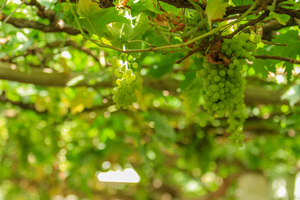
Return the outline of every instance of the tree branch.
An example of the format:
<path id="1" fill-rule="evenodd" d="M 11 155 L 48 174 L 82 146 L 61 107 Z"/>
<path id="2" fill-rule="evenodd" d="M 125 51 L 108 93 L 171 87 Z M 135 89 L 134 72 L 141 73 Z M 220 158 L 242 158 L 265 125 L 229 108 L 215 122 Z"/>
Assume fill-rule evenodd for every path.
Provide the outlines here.
<path id="1" fill-rule="evenodd" d="M 25 110 L 32 110 L 38 113 L 44 113 L 46 112 L 41 112 L 35 109 L 34 104 L 26 104 L 22 102 L 14 101 L 11 100 L 6 97 L 5 90 L 0 96 L 0 101 L 3 102 L 9 103 L 15 106 L 17 106 Z"/>
<path id="2" fill-rule="evenodd" d="M 29 83 L 42 86 L 66 87 L 67 87 L 67 83 L 72 79 L 79 76 L 83 76 L 87 77 L 74 86 L 71 87 L 79 87 L 83 86 L 94 87 L 111 87 L 112 85 L 111 83 L 107 82 L 98 82 L 96 85 L 92 86 L 88 83 L 88 76 L 92 76 L 92 74 L 87 74 L 75 72 L 71 72 L 70 76 L 65 75 L 67 74 L 55 72 L 48 68 L 45 69 L 33 68 L 30 69 L 30 73 L 26 73 L 19 71 L 17 66 L 13 64 L 6 63 L 0 62 L 0 79 L 15 81 L 26 83 Z"/>
<path id="3" fill-rule="evenodd" d="M 18 55 L 15 55 L 11 57 L 6 56 L 2 58 L 0 58 L 0 61 L 12 63 L 14 59 L 21 56 L 25 57 L 29 55 L 43 54 L 45 59 L 44 58 L 42 62 L 44 65 L 43 61 L 45 60 L 49 60 L 50 59 L 48 55 L 44 53 L 44 50 L 47 48 L 53 49 L 56 48 L 70 47 L 75 49 L 81 51 L 90 56 L 97 62 L 99 62 L 99 57 L 95 54 L 89 49 L 84 46 L 85 45 L 80 45 L 76 42 L 70 39 L 66 39 L 66 41 L 65 42 L 61 41 L 56 41 L 49 43 L 45 44 L 43 47 L 39 47 L 33 46 L 35 47 L 30 47 L 25 51 Z"/>
<path id="4" fill-rule="evenodd" d="M 278 56 L 262 55 L 255 55 L 253 56 L 257 59 L 270 59 L 283 61 L 288 62 L 294 64 L 300 64 L 300 60 L 292 59 L 294 58 L 289 58 Z"/>
<path id="5" fill-rule="evenodd" d="M 18 28 L 30 28 L 39 30 L 45 32 L 63 32 L 67 33 L 71 35 L 75 35 L 80 34 L 80 31 L 76 29 L 71 26 L 66 24 L 62 27 L 61 28 L 58 24 L 52 25 L 46 25 L 40 22 L 36 21 L 29 20 L 20 18 L 9 18 L 6 23 L 8 23 Z M 2 13 L 3 17 L 0 20 L 3 21 L 7 18 L 7 15 L 3 14 Z"/>
<path id="6" fill-rule="evenodd" d="M 70 87 L 82 87 L 105 88 L 109 88 L 113 87 L 113 81 L 109 80 L 99 82 L 94 85 L 89 85 L 89 77 L 93 77 L 94 74 L 91 73 L 87 74 L 75 72 L 71 72 L 70 76 L 65 76 L 67 75 L 63 73 L 53 72 L 46 72 L 41 69 L 35 68 L 31 68 L 30 73 L 26 73 L 19 71 L 17 66 L 12 64 L 0 62 L 0 79 L 22 82 L 23 83 L 29 83 L 41 86 L 58 87 L 67 87 L 67 83 L 73 78 L 80 76 L 84 76 L 85 78 L 77 84 Z M 263 87 L 259 86 L 245 86 L 245 102 L 248 104 L 288 104 L 287 100 L 281 100 L 281 97 L 285 90 L 272 90 L 274 91 L 267 90 Z M 176 80 L 172 79 L 162 79 L 158 80 L 144 79 L 143 85 L 159 91 L 166 90 L 173 95 L 178 95 L 177 90 L 180 86 L 180 82 Z"/>
<path id="7" fill-rule="evenodd" d="M 273 38 L 273 31 L 276 31 L 286 27 L 296 26 L 297 24 L 294 19 L 291 18 L 285 25 L 280 24 L 277 20 L 271 20 L 264 24 L 262 24 L 262 25 L 263 32 L 262 39 L 271 41 L 270 40 Z"/>

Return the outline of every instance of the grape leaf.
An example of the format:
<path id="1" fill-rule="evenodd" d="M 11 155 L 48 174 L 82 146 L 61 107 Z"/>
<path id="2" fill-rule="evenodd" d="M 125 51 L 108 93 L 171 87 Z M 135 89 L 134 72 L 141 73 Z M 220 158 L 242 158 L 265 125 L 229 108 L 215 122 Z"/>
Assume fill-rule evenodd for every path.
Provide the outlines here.
<path id="1" fill-rule="evenodd" d="M 113 23 L 107 27 L 110 32 L 114 37 L 114 38 L 118 38 L 112 43 L 120 48 L 123 44 L 127 44 L 127 48 L 130 49 L 137 48 L 141 48 L 141 43 L 139 42 L 133 42 L 133 43 L 130 41 L 137 40 L 141 40 L 143 35 L 147 29 L 149 25 L 149 20 L 147 16 L 145 14 L 141 13 L 141 14 L 137 16 L 135 20 L 130 23 L 125 23 L 127 24 L 121 23 L 117 23 L 119 22 Z"/>
<path id="2" fill-rule="evenodd" d="M 185 88 L 180 96 L 183 100 L 183 104 L 185 105 L 186 116 L 189 117 L 191 117 L 195 112 L 195 110 L 198 106 L 200 96 L 202 91 L 201 89 L 202 81 L 198 78 L 194 78 L 193 82 L 186 88 Z"/>
<path id="3" fill-rule="evenodd" d="M 289 30 L 289 31 L 282 33 L 279 35 L 274 39 L 273 40 L 274 43 L 278 43 L 287 44 L 287 46 L 274 46 L 272 49 L 273 56 L 274 55 L 279 55 L 284 57 L 288 57 L 296 59 L 297 55 L 299 55 L 300 53 L 300 42 L 298 39 L 299 30 Z"/>
<path id="4" fill-rule="evenodd" d="M 228 3 L 224 3 L 223 0 L 208 0 L 205 12 L 206 12 L 210 28 L 211 26 L 211 22 L 217 20 L 222 19 L 226 12 L 226 9 L 228 5 Z"/>
<path id="5" fill-rule="evenodd" d="M 107 29 L 107 25 L 110 23 L 115 22 L 124 23 L 128 23 L 128 20 L 124 17 L 120 15 L 118 11 L 114 8 L 113 7 L 109 8 L 101 9 L 97 9 L 91 6 L 87 8 L 85 7 L 81 8 L 80 12 L 78 11 L 82 17 L 79 20 L 81 25 L 85 27 L 88 31 L 89 33 L 98 35 L 100 37 L 105 36 L 103 37 L 110 38 L 111 40 L 109 33 Z"/>
<path id="6" fill-rule="evenodd" d="M 277 56 L 279 55 L 285 57 L 296 59 L 299 54 L 300 56 L 300 43 L 298 39 L 298 35 L 299 31 L 297 30 L 290 30 L 277 36 L 273 41 L 276 43 L 280 43 L 287 44 L 287 48 L 286 46 L 274 46 L 272 49 L 272 54 Z M 285 71 L 287 74 L 287 78 L 288 82 L 289 82 L 292 76 L 292 71 L 294 67 L 294 64 L 289 63 L 284 61 Z"/>
<path id="7" fill-rule="evenodd" d="M 277 63 L 281 61 L 276 61 L 268 59 L 265 60 L 261 59 L 256 59 L 251 66 L 255 71 L 256 74 L 261 74 L 262 76 L 262 78 L 267 78 L 269 73 L 270 68 L 273 72 L 274 70 L 274 68 Z"/>

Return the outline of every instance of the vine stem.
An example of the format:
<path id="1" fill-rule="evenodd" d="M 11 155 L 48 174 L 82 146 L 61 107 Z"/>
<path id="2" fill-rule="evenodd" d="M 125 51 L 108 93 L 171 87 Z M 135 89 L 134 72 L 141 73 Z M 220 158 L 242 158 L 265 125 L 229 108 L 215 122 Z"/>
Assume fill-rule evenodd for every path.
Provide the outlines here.
<path id="1" fill-rule="evenodd" d="M 24 4 L 25 0 L 23 1 L 22 2 L 22 3 L 18 5 L 16 9 L 11 13 L 3 20 L 2 25 L 3 26 L 14 13 Z M 5 0 L 5 3 L 2 5 L 4 6 L 6 2 Z M 5 7 L 2 8 L 1 6 L 1 10 Z"/>
<path id="2" fill-rule="evenodd" d="M 157 51 L 170 51 L 173 49 L 180 48 L 184 48 L 193 43 L 199 40 L 209 36 L 219 31 L 225 27 L 232 25 L 239 22 L 251 12 L 256 6 L 256 2 L 254 2 L 250 8 L 240 17 L 236 20 L 224 26 L 222 26 L 215 28 L 210 31 L 195 38 L 186 42 L 184 42 L 180 44 L 176 44 L 163 46 L 157 47 L 152 47 L 144 49 L 140 49 L 124 50 L 121 49 L 110 45 L 104 44 L 101 42 L 94 40 L 90 39 L 84 32 L 77 17 L 75 12 L 72 7 L 72 5 L 70 2 L 70 0 L 66 0 L 69 4 L 70 5 L 70 9 L 73 15 L 81 33 L 85 38 L 93 43 L 99 47 L 112 49 L 118 51 L 122 53 L 144 52 Z"/>
<path id="3" fill-rule="evenodd" d="M 292 58 L 288 58 L 280 56 L 276 56 L 264 55 L 255 55 L 253 56 L 257 59 L 267 59 L 278 60 L 288 62 L 294 64 L 300 64 L 300 60 L 297 60 Z"/>

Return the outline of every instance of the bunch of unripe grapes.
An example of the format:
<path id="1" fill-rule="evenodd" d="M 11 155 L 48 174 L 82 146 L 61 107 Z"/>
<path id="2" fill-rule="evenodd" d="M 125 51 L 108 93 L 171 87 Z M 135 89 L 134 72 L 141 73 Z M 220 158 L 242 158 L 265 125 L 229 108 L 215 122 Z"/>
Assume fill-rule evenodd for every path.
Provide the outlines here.
<path id="1" fill-rule="evenodd" d="M 226 66 L 223 64 L 213 64 L 204 59 L 203 68 L 197 72 L 197 76 L 202 78 L 205 92 L 204 96 L 203 96 L 205 103 L 203 107 L 210 114 L 215 117 L 228 117 L 229 126 L 227 130 L 229 132 L 234 132 L 238 134 L 232 135 L 232 140 L 238 142 L 244 139 L 239 134 L 242 130 L 244 121 L 247 117 L 244 110 L 246 108 L 243 100 L 244 84 L 245 82 L 242 76 L 243 65 L 247 63 L 247 60 L 251 62 L 255 60 L 255 58 L 252 54 L 255 50 L 257 45 L 260 41 L 261 37 L 257 35 L 251 35 L 247 33 L 242 33 L 231 39 L 225 39 L 221 46 L 220 53 L 226 56 L 231 62 Z"/>
<path id="2" fill-rule="evenodd" d="M 113 100 L 116 104 L 116 110 L 123 106 L 123 109 L 128 109 L 128 108 L 132 103 L 137 101 L 137 98 L 135 92 L 137 90 L 142 90 L 142 87 L 141 82 L 138 78 L 137 74 L 133 72 L 133 70 L 129 68 L 130 64 L 134 69 L 138 68 L 138 65 L 135 61 L 131 64 L 126 61 L 124 63 L 123 61 L 116 58 L 117 57 L 112 57 L 109 61 L 112 65 L 113 72 L 117 78 L 116 83 L 117 86 L 114 89 L 114 94 L 112 98 Z"/>

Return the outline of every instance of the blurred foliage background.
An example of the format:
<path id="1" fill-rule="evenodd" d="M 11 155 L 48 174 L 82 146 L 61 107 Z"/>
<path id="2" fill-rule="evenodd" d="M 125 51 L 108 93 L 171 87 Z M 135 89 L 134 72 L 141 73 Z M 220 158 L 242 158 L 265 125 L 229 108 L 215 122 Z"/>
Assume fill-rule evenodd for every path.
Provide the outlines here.
<path id="1" fill-rule="evenodd" d="M 139 65 L 138 71 L 143 80 L 143 92 L 138 94 L 138 102 L 133 104 L 128 110 L 116 110 L 111 99 L 114 82 L 110 65 L 107 61 L 110 57 L 119 55 L 115 50 L 101 49 L 81 36 L 70 10 L 63 11 L 67 4 L 62 1 L 33 0 L 24 2 L 13 0 L 2 6 L 0 38 L 0 199 L 28 200 L 127 199 L 195 200 L 214 199 L 264 200 L 269 199 L 300 199 L 300 181 L 300 106 L 299 65 L 279 60 L 257 60 L 245 70 L 244 76 L 247 81 L 245 92 L 245 100 L 249 117 L 246 121 L 244 131 L 245 143 L 239 148 L 230 143 L 226 129 L 226 120 L 221 118 L 204 127 L 199 125 L 209 117 L 203 109 L 202 89 L 201 82 L 195 78 L 196 71 L 201 68 L 198 57 L 189 57 L 180 64 L 173 64 L 184 56 L 184 52 L 171 53 L 149 52 L 132 56 Z M 262 38 L 273 42 L 287 44 L 288 47 L 261 43 L 256 55 L 278 55 L 299 60 L 300 47 L 299 28 L 294 18 L 288 19 L 284 26 L 270 16 L 263 25 L 268 33 Z M 155 45 L 167 43 L 163 37 L 155 31 L 155 22 L 153 27 L 141 34 L 142 39 Z M 100 181 L 106 172 L 111 172 L 108 177 L 114 177 L 113 171 L 118 172 L 117 177 L 134 183 Z M 175 38 L 171 42 L 175 44 L 181 41 Z M 3 23 L 10 13 L 14 14 Z M 173 6 L 170 10 L 178 9 Z"/>

